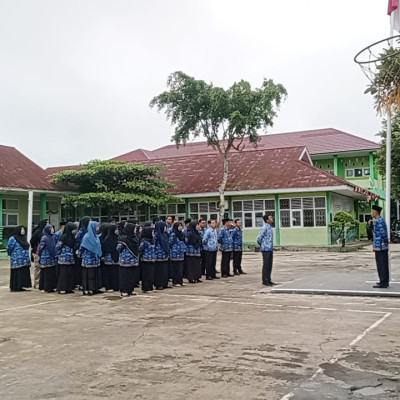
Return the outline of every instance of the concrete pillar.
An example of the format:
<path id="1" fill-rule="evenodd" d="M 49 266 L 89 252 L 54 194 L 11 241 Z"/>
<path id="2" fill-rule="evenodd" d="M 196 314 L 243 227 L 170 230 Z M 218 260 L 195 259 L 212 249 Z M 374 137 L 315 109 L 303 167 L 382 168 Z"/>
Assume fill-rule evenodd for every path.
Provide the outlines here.
<path id="1" fill-rule="evenodd" d="M 369 159 L 370 177 L 370 187 L 371 189 L 375 187 L 375 178 L 376 180 L 375 173 L 374 155 L 371 151 L 369 154 Z"/>
<path id="2" fill-rule="evenodd" d="M 326 201 L 327 219 L 328 238 L 328 245 L 332 245 L 331 228 L 329 225 L 329 224 L 331 221 L 331 205 L 332 199 L 331 192 L 326 192 Z"/>
<path id="3" fill-rule="evenodd" d="M 335 176 L 339 176 L 339 160 L 337 155 L 334 155 L 334 174 Z"/>
<path id="4" fill-rule="evenodd" d="M 2 207 L 2 203 L 3 197 L 1 193 L 0 196 L 0 245 L 2 244 L 3 236 L 3 228 L 2 211 L 3 211 Z"/>
<path id="5" fill-rule="evenodd" d="M 33 214 L 33 191 L 29 191 L 28 194 L 28 213 L 27 232 L 27 239 L 29 243 L 29 241 L 32 235 Z"/>
<path id="6" fill-rule="evenodd" d="M 275 196 L 275 242 L 277 246 L 279 246 L 281 242 L 280 237 L 280 223 L 279 204 L 279 196 L 277 193 Z"/>

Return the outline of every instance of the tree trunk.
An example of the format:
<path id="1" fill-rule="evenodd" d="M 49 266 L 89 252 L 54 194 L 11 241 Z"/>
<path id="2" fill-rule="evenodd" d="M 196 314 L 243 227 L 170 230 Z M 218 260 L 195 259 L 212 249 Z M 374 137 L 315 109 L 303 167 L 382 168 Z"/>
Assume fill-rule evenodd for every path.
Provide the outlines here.
<path id="1" fill-rule="evenodd" d="M 223 155 L 224 166 L 223 177 L 222 181 L 219 187 L 220 200 L 219 205 L 219 226 L 221 226 L 222 222 L 223 217 L 224 219 L 225 209 L 225 188 L 227 183 L 228 177 L 229 168 L 228 161 L 228 152 L 225 152 Z"/>

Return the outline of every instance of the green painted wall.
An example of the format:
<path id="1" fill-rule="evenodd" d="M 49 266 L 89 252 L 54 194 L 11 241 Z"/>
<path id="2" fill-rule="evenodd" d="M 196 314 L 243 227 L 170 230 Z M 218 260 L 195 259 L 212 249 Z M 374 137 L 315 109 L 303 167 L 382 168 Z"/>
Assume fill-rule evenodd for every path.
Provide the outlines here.
<path id="1" fill-rule="evenodd" d="M 256 239 L 259 233 L 261 228 L 255 228 L 251 229 L 243 229 L 243 242 L 247 243 L 256 244 Z M 274 233 L 274 244 L 277 245 L 279 244 L 277 242 L 276 228 L 273 229 Z"/>
<path id="2" fill-rule="evenodd" d="M 328 245 L 328 231 L 327 227 L 307 227 L 305 228 L 280 228 L 280 234 L 281 244 L 282 246 L 287 245 Z"/>

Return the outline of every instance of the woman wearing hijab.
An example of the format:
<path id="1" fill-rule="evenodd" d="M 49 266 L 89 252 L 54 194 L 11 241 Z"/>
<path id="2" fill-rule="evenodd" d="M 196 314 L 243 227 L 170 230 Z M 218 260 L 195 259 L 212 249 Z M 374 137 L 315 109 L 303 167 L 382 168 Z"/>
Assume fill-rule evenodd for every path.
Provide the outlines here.
<path id="1" fill-rule="evenodd" d="M 91 217 L 87 216 L 83 216 L 79 223 L 79 228 L 76 235 L 77 245 L 77 249 L 79 249 L 81 245 L 83 238 L 87 232 L 89 223 L 91 221 Z M 78 251 L 76 255 L 75 272 L 75 287 L 80 288 L 82 287 L 82 278 L 83 274 L 82 263 L 82 259 L 79 252 Z"/>
<path id="2" fill-rule="evenodd" d="M 14 230 L 12 235 L 9 239 L 7 247 L 7 252 L 10 257 L 10 265 L 11 269 L 10 274 L 10 291 L 23 291 L 27 288 L 32 287 L 30 273 L 30 266 L 31 266 L 29 250 L 29 244 L 26 237 L 26 229 L 22 226 L 17 226 Z"/>
<path id="3" fill-rule="evenodd" d="M 57 285 L 57 290 L 59 294 L 74 293 L 75 283 L 75 261 L 74 256 L 77 249 L 77 242 L 75 238 L 75 233 L 77 226 L 72 222 L 68 222 L 66 225 L 62 234 L 56 245 L 58 257 L 58 267 L 59 271 Z"/>
<path id="4" fill-rule="evenodd" d="M 187 269 L 186 273 L 189 283 L 201 282 L 201 253 L 202 239 L 200 234 L 197 228 L 198 226 L 197 221 L 191 221 L 188 228 L 186 235 L 186 249 L 185 258 Z"/>
<path id="5" fill-rule="evenodd" d="M 102 282 L 105 287 L 109 286 L 108 281 L 109 283 L 108 276 L 108 269 L 104 264 L 104 254 L 103 254 L 100 260 L 100 264 L 102 277 Z M 103 246 L 103 243 L 106 237 L 108 232 L 108 228 L 111 223 L 116 224 L 113 222 L 107 222 L 109 223 L 105 223 L 101 224 L 100 229 L 99 239 L 100 239 L 101 246 Z"/>
<path id="6" fill-rule="evenodd" d="M 121 220 L 118 224 L 118 229 L 119 235 L 121 235 L 125 226 L 127 222 L 127 220 Z"/>
<path id="7" fill-rule="evenodd" d="M 116 224 L 109 224 L 108 227 L 107 234 L 102 243 L 102 251 L 104 258 L 104 269 L 106 272 L 107 279 L 104 283 L 107 291 L 119 291 L 119 268 L 118 264 L 119 254 L 117 250 L 118 240 L 118 228 Z"/>
<path id="8" fill-rule="evenodd" d="M 38 252 L 40 259 L 40 265 L 41 269 L 40 271 L 39 290 L 49 293 L 55 291 L 57 284 L 56 262 L 56 258 L 57 252 L 55 242 L 53 237 L 54 233 L 54 229 L 51 224 L 47 224 L 43 230 L 43 234 L 39 244 Z"/>
<path id="9" fill-rule="evenodd" d="M 49 219 L 43 219 L 39 221 L 38 226 L 34 230 L 30 242 L 33 257 L 34 265 L 34 288 L 37 289 L 39 285 L 40 273 L 40 267 L 38 251 L 39 244 L 41 239 L 44 227 L 49 223 Z"/>
<path id="10" fill-rule="evenodd" d="M 146 293 L 153 290 L 154 281 L 155 259 L 155 247 L 153 237 L 153 228 L 149 226 L 144 228 L 142 232 L 139 250 L 140 250 L 140 256 L 142 276 L 142 292 Z"/>
<path id="11" fill-rule="evenodd" d="M 119 254 L 119 271 L 120 291 L 122 297 L 133 295 L 135 296 L 134 289 L 139 282 L 140 277 L 139 258 L 139 244 L 135 229 L 135 224 L 127 223 L 119 239 L 117 247 Z"/>
<path id="12" fill-rule="evenodd" d="M 185 250 L 186 248 L 185 241 L 185 237 L 183 233 L 182 234 L 183 224 L 180 222 L 175 222 L 171 233 L 169 237 L 170 251 L 170 258 L 172 266 L 173 284 L 175 286 L 183 286 L 183 271 Z"/>
<path id="13" fill-rule="evenodd" d="M 83 295 L 92 295 L 100 292 L 100 288 L 103 286 L 102 281 L 100 263 L 100 259 L 102 252 L 100 240 L 97 234 L 97 228 L 99 223 L 96 221 L 90 221 L 88 227 L 87 231 L 83 238 L 79 250 L 82 261 L 82 279 Z"/>
<path id="14" fill-rule="evenodd" d="M 169 247 L 169 238 L 165 221 L 159 221 L 156 223 L 154 236 L 155 242 L 155 265 L 154 284 L 157 290 L 162 290 L 170 287 L 168 285 L 169 277 L 168 264 L 170 248 Z"/>

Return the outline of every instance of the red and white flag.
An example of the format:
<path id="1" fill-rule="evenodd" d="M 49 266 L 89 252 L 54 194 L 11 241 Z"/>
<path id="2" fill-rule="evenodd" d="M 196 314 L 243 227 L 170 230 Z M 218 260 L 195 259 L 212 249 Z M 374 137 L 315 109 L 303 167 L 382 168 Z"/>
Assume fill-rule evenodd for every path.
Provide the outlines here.
<path id="1" fill-rule="evenodd" d="M 391 22 L 393 29 L 399 32 L 400 32 L 400 13 L 399 0 L 389 0 L 388 5 L 388 13 L 391 17 Z"/>

